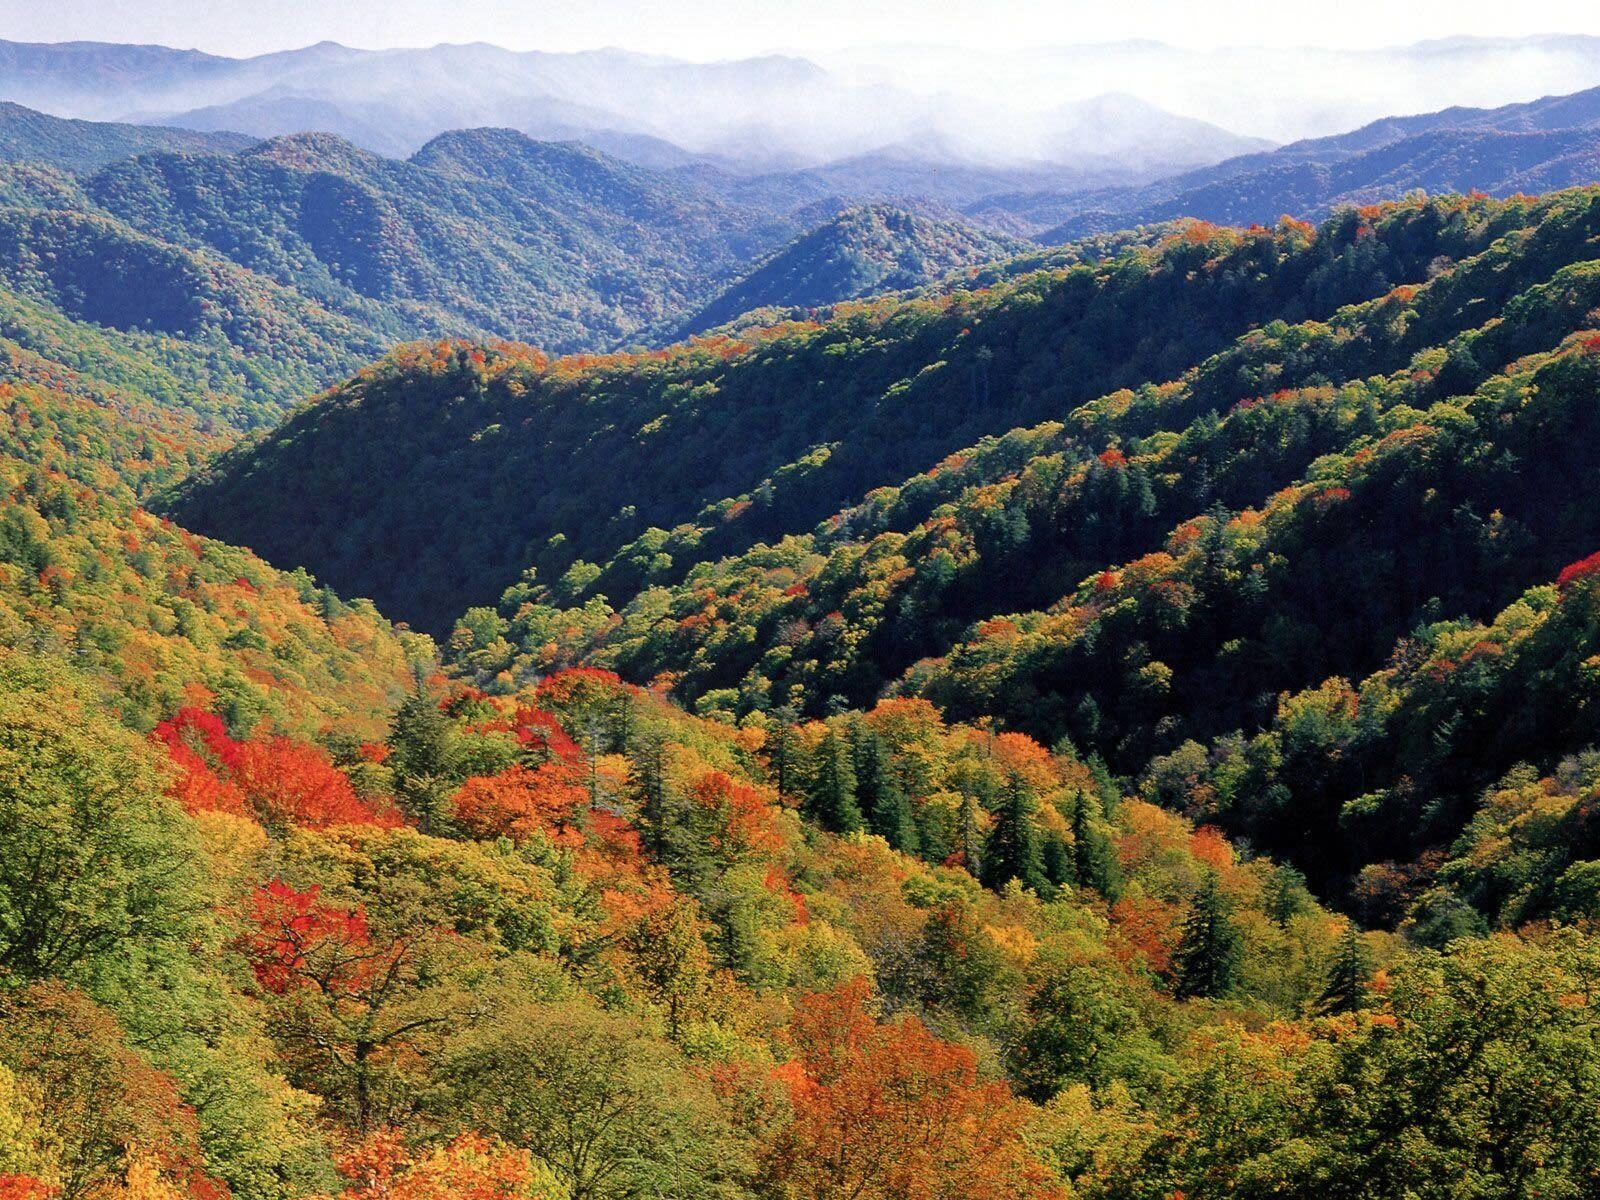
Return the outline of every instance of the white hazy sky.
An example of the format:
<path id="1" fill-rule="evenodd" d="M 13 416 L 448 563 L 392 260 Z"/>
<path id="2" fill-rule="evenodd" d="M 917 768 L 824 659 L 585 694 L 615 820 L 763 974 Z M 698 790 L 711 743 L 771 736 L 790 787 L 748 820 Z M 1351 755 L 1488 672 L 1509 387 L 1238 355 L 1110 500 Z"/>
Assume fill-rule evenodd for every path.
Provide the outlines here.
<path id="1" fill-rule="evenodd" d="M 1600 34 L 1600 3 L 1595 0 L 1348 0 L 1299 4 L 1291 0 L 684 0 L 43 0 L 0 0 L 0 38 L 28 41 L 92 40 L 157 43 L 227 54 L 250 54 L 330 39 L 367 49 L 482 40 L 515 49 L 571 50 L 611 45 L 696 59 L 735 57 L 776 50 L 815 54 L 855 46 L 910 42 L 1000 50 L 1145 37 L 1200 49 L 1222 45 L 1314 45 L 1349 48 L 1391 45 L 1453 35 Z"/>

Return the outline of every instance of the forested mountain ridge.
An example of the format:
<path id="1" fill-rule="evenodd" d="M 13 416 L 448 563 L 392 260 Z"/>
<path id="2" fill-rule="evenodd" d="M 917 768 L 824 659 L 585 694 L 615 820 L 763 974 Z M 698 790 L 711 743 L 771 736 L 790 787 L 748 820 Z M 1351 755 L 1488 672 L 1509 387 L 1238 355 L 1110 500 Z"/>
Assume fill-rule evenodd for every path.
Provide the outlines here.
<path id="1" fill-rule="evenodd" d="M 502 440 L 521 399 L 558 384 L 596 400 L 659 371 L 682 390 L 752 410 L 742 373 L 770 370 L 772 357 L 871 333 L 942 362 L 950 352 L 938 338 L 914 340 L 949 319 L 1001 361 L 1010 306 L 1079 277 L 1105 297 L 1119 269 L 1136 293 L 1182 262 L 1184 285 L 1204 295 L 1209 276 L 1273 250 L 1281 285 L 1304 298 L 1307 263 L 1337 264 L 1316 279 L 1350 279 L 1351 251 L 1360 248 L 1372 297 L 1299 323 L 1269 321 L 1165 382 L 1111 392 L 1080 406 L 1056 393 L 1061 420 L 984 441 L 810 529 L 833 459 L 864 453 L 843 436 L 803 467 L 767 472 L 758 487 L 708 503 L 693 523 L 644 530 L 590 563 L 585 551 L 617 534 L 562 517 L 563 541 L 493 609 L 475 608 L 450 641 L 481 682 L 518 680 L 564 664 L 604 663 L 715 715 L 868 706 L 886 692 L 928 696 L 945 712 L 1074 743 L 1125 772 L 1159 778 L 1164 755 L 1271 729 L 1281 694 L 1378 672 L 1412 631 L 1446 618 L 1484 621 L 1600 542 L 1583 500 L 1593 473 L 1588 398 L 1600 202 L 1585 190 L 1514 202 L 1450 198 L 1347 212 L 1324 225 L 1250 234 L 1194 227 L 1105 267 L 1023 278 L 1020 290 L 916 301 L 659 358 L 564 364 L 456 347 L 392 364 L 299 414 L 282 435 L 236 453 L 181 493 L 179 515 L 262 520 L 254 496 L 297 496 L 312 509 L 340 502 L 317 482 L 333 447 L 371 447 L 362 427 L 415 428 L 443 382 L 467 424 Z M 1481 767 L 1468 784 L 1410 782 L 1454 799 L 1402 836 L 1392 816 L 1343 831 L 1280 798 L 1298 818 L 1218 806 L 1218 820 L 1291 857 L 1348 900 L 1366 866 L 1447 849 L 1489 778 Z M 356 492 L 363 520 L 361 559 L 432 536 L 423 524 L 382 532 L 388 505 Z M 392 481 L 405 451 L 381 467 L 338 467 L 327 478 L 370 480 L 430 512 L 421 475 Z M 1593 738 L 1580 723 L 1532 760 L 1547 770 Z M 497 443 L 491 494 L 513 495 L 505 441 Z M 548 438 L 565 403 L 559 390 L 538 403 Z M 442 459 L 452 480 L 471 477 L 472 450 Z M 1537 461 L 1566 481 L 1558 504 L 1538 481 Z M 272 520 L 227 534 L 257 544 Z M 1398 287 L 1383 270 L 1418 272 Z M 654 482 L 670 478 L 656 449 Z"/>
<path id="2" fill-rule="evenodd" d="M 109 384 L 139 393 L 154 404 L 240 429 L 272 423 L 299 395 L 381 351 L 388 341 L 372 329 L 208 251 L 184 248 L 142 233 L 84 203 L 82 190 L 68 177 L 20 165 L 0 175 L 16 204 L 0 207 L 0 240 L 8 250 L 0 267 L 0 309 L 5 312 L 4 337 L 18 346 Z"/>
<path id="3" fill-rule="evenodd" d="M 1428 637 L 1471 637 L 1441 618 L 1485 621 L 1600 542 L 1584 499 L 1592 473 L 1597 210 L 1592 190 L 1503 207 L 1484 201 L 1454 211 L 1511 216 L 1510 233 L 1429 281 L 1341 311 L 1329 323 L 1271 324 L 1172 384 L 1111 395 L 1056 422 L 989 440 L 801 535 L 719 562 L 707 530 L 648 536 L 586 579 L 583 589 L 521 585 L 457 630 L 463 657 L 485 680 L 566 661 L 597 661 L 667 683 L 706 712 L 869 703 L 888 688 L 928 696 L 949 713 L 988 718 L 1104 753 L 1116 767 L 1162 779 L 1164 753 L 1195 771 L 1209 739 L 1228 783 L 1185 785 L 1204 800 L 1184 800 L 1343 888 L 1376 861 L 1441 852 L 1460 831 L 1482 788 L 1521 759 L 1548 771 L 1595 740 L 1585 717 L 1545 722 L 1463 774 L 1470 737 L 1450 741 L 1432 774 L 1418 775 L 1419 753 L 1384 733 L 1368 765 L 1339 782 L 1283 767 L 1284 782 L 1246 784 L 1277 752 L 1251 767 L 1234 738 L 1317 707 L 1325 677 L 1374 674 L 1389 660 L 1411 664 Z M 1370 819 L 1352 815 L 1388 771 L 1401 791 Z M 1587 658 L 1586 636 L 1561 647 L 1569 667 Z M 1373 906 L 1395 920 L 1403 901 Z M 1545 694 L 1559 706 L 1571 683 Z M 1437 213 L 1467 202 L 1423 205 Z"/>
<path id="4" fill-rule="evenodd" d="M 849 209 L 771 254 L 688 319 L 680 331 L 685 335 L 701 332 L 767 309 L 766 323 L 773 323 L 786 309 L 792 317 L 842 301 L 933 284 L 961 271 L 1017 257 L 1028 248 L 1019 240 L 987 234 L 959 222 L 931 219 L 885 205 L 870 205 Z"/>
<path id="5" fill-rule="evenodd" d="M 508 129 L 463 130 L 440 135 L 406 162 L 381 158 L 329 135 L 302 134 L 221 152 L 229 139 L 178 141 L 184 152 L 163 151 L 160 130 L 142 130 L 155 151 L 95 158 L 103 147 L 141 148 L 117 126 L 64 122 L 18 109 L 20 156 L 42 139 L 45 160 L 93 168 L 75 176 L 42 162 L 7 163 L 0 172 L 0 214 L 14 248 L 2 281 L 18 294 L 13 336 L 36 347 L 163 337 L 161 348 L 133 352 L 182 376 L 177 403 L 242 428 L 269 422 L 287 405 L 409 337 L 520 335 L 555 351 L 659 340 L 763 253 L 801 230 L 800 221 L 821 220 L 833 257 L 857 266 L 768 280 L 759 298 L 783 306 L 830 303 L 878 286 L 921 284 L 949 269 L 1001 259 L 1021 246 L 952 224 L 934 224 L 882 207 L 872 221 L 826 222 L 840 201 L 822 200 L 797 213 L 725 200 L 686 177 L 631 166 L 577 143 L 539 143 Z M 887 257 L 903 263 L 902 272 L 878 264 Z"/>
<path id="6" fill-rule="evenodd" d="M 1482 191 L 1497 196 L 1550 191 L 1594 182 L 1600 131 L 1600 88 L 1489 109 L 1450 108 L 1414 116 L 1385 118 L 1344 134 L 1295 142 L 1264 153 L 1245 155 L 1133 189 L 1109 189 L 1056 199 L 1072 216 L 1035 236 L 1047 244 L 1096 232 L 1185 216 L 1239 225 L 1270 221 L 1285 213 L 1307 219 L 1320 219 L 1340 204 L 1362 204 L 1392 199 L 1418 188 L 1435 193 Z M 1048 196 L 1031 199 L 1041 211 L 1050 211 Z"/>
<path id="7" fill-rule="evenodd" d="M 56 118 L 11 102 L 0 102 L 0 160 L 39 163 L 79 172 L 88 172 L 135 153 L 154 151 L 230 153 L 246 148 L 257 140 L 247 135 L 227 133 L 207 133 L 166 127 L 108 123 Z"/>
<path id="8" fill-rule="evenodd" d="M 419 153 L 417 163 L 383 159 L 327 134 L 270 139 L 239 156 L 144 155 L 115 164 L 85 182 L 95 204 L 142 230 L 180 244 L 208 246 L 245 266 L 402 338 L 430 326 L 532 338 L 554 351 L 606 346 L 679 309 L 792 228 L 580 147 L 542 146 L 519 134 L 478 131 L 447 135 Z"/>
<path id="9" fill-rule="evenodd" d="M 1118 387 L 1172 377 L 1221 349 L 1252 325 L 1286 314 L 1296 320 L 1388 291 L 1396 280 L 1420 279 L 1440 254 L 1468 254 L 1518 217 L 1508 209 L 1479 224 L 1425 209 L 1402 209 L 1373 225 L 1344 221 L 1317 238 L 1307 226 L 1217 238 L 1202 229 L 1115 257 L 919 299 L 845 306 L 824 324 L 802 323 L 736 340 L 716 339 L 651 354 L 553 360 L 506 348 L 422 347 L 391 356 L 184 487 L 173 514 L 274 557 L 289 553 L 342 590 L 371 594 L 384 609 L 435 631 L 468 604 L 489 602 L 532 564 L 553 585 L 577 562 L 604 563 L 649 530 L 702 521 L 710 531 L 702 553 L 722 552 L 812 526 L 871 488 L 895 482 L 977 439 L 1065 411 Z"/>

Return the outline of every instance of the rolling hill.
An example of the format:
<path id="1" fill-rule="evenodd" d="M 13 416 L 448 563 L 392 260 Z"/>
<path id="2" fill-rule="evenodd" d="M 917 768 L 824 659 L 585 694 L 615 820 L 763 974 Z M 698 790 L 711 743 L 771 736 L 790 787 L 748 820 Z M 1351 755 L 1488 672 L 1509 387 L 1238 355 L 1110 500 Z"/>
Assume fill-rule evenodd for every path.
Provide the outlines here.
<path id="1" fill-rule="evenodd" d="M 569 663 L 605 664 L 728 719 L 785 706 L 816 714 L 900 694 L 1102 754 L 1116 771 L 1153 773 L 1187 745 L 1227 747 L 1285 721 L 1277 697 L 1381 672 L 1411 637 L 1445 619 L 1484 623 L 1600 542 L 1583 498 L 1600 467 L 1590 451 L 1600 198 L 1590 189 L 1507 203 L 1450 197 L 1343 214 L 1322 226 L 1242 233 L 1197 226 L 1103 264 L 1025 275 L 987 291 L 847 308 L 822 325 L 780 327 L 747 343 L 711 341 L 663 357 L 562 363 L 448 346 L 390 359 L 184 485 L 170 511 L 181 520 L 310 565 L 348 591 L 371 592 L 442 634 L 432 614 L 477 603 L 451 643 L 482 680 L 515 680 Z M 1367 866 L 1448 847 L 1501 758 L 1464 779 L 1432 782 L 1454 807 L 1404 836 L 1388 816 L 1347 832 L 1309 816 L 1288 830 L 1254 800 L 1215 812 L 1347 898 Z M 1094 330 L 1150 329 L 1160 319 L 1165 358 L 1109 356 L 1088 339 Z M 1536 755 L 1548 768 L 1596 735 L 1580 720 Z M 484 606 L 496 578 L 509 584 L 498 613 Z M 560 503 L 525 503 L 528 479 Z M 1298 318 L 1251 321 L 1256 303 Z M 821 378 L 803 407 L 794 380 Z"/>
<path id="2" fill-rule="evenodd" d="M 549 361 L 527 351 L 418 346 L 376 365 L 186 488 L 173 513 L 215 535 L 248 544 L 271 558 L 290 554 L 341 590 L 372 596 L 386 610 L 434 632 L 468 604 L 488 603 L 532 564 L 551 585 L 579 561 L 603 564 L 648 530 L 705 524 L 708 551 L 804 531 L 876 486 L 892 484 L 987 435 L 1049 418 L 1109 392 L 1179 375 L 1274 316 L 1316 319 L 1425 275 L 1432 260 L 1478 247 L 1499 225 L 1425 232 L 1428 216 L 1384 222 L 1372 238 L 1348 220 L 1314 240 L 1289 231 L 1212 244 L 1203 230 L 1186 230 L 1153 247 L 910 301 L 847 305 L 830 319 L 634 356 Z M 364 433 L 368 421 L 387 431 L 381 439 Z"/>
<path id="3" fill-rule="evenodd" d="M 1232 224 L 1269 222 L 1284 214 L 1316 220 L 1341 204 L 1363 204 L 1397 197 L 1418 187 L 1432 192 L 1483 191 L 1496 196 L 1545 191 L 1594 182 L 1600 169 L 1600 88 L 1490 109 L 1451 108 L 1432 113 L 1379 120 L 1345 134 L 1292 143 L 1265 154 L 1246 155 L 1136 189 L 1057 198 L 1068 219 L 1038 236 L 1044 242 L 1069 240 L 1086 233 L 1186 216 Z M 1048 198 L 1034 195 L 1025 200 L 1036 212 L 1049 212 Z"/>
<path id="4" fill-rule="evenodd" d="M 38 163 L 86 174 L 117 160 L 142 152 L 207 153 L 231 153 L 244 149 L 257 139 L 228 131 L 205 133 L 184 129 L 55 118 L 10 102 L 0 102 L 0 161 Z"/>
<path id="5" fill-rule="evenodd" d="M 380 158 L 335 137 L 309 134 L 269 140 L 238 156 L 146 155 L 116 163 L 87 180 L 84 188 L 98 206 L 147 233 L 181 244 L 205 246 L 397 338 L 448 328 L 527 338 L 556 350 L 605 346 L 681 308 L 791 229 L 761 214 L 733 208 L 702 192 L 574 145 L 549 146 L 509 132 L 472 131 L 444 136 L 409 163 Z"/>
<path id="6" fill-rule="evenodd" d="M 697 312 L 680 329 L 681 334 L 700 332 L 763 309 L 772 314 L 804 315 L 805 311 L 843 301 L 935 283 L 961 270 L 1012 258 L 1024 251 L 1025 243 L 984 233 L 960 222 L 934 220 L 880 204 L 850 209 L 768 256 Z"/>

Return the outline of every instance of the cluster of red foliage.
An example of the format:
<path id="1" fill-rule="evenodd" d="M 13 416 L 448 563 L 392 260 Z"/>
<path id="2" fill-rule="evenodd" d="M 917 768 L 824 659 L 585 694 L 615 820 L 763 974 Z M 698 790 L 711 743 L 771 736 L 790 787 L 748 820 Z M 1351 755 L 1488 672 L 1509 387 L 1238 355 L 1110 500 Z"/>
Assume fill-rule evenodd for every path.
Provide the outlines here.
<path id="1" fill-rule="evenodd" d="M 691 788 L 691 796 L 699 806 L 720 816 L 720 830 L 710 835 L 709 841 L 713 848 L 730 850 L 739 854 L 773 851 L 782 844 L 773 822 L 774 808 L 768 797 L 758 788 L 736 780 L 721 770 L 710 770 L 698 777 Z"/>
<path id="2" fill-rule="evenodd" d="M 572 765 L 558 758 L 531 769 L 518 764 L 494 776 L 476 776 L 466 780 L 452 799 L 452 812 L 457 821 L 476 838 L 508 837 L 520 842 L 540 833 L 556 845 L 578 845 L 584 840 L 576 825 L 588 799 L 586 790 L 575 780 Z"/>
<path id="3" fill-rule="evenodd" d="M 338 770 L 321 749 L 283 737 L 235 740 L 217 715 L 195 708 L 183 708 L 156 727 L 152 738 L 164 744 L 179 772 L 170 792 L 189 812 L 220 811 L 254 818 L 270 824 L 322 828 L 343 824 L 368 824 L 389 827 L 402 823 L 396 811 L 380 809 L 358 797 L 348 777 Z"/>
<path id="4" fill-rule="evenodd" d="M 529 1200 L 532 1165 L 528 1151 L 510 1148 L 474 1133 L 462 1134 L 445 1146 L 425 1156 L 412 1157 L 399 1130 L 383 1130 L 373 1134 L 341 1156 L 338 1161 L 339 1171 L 351 1182 L 337 1200 Z"/>
<path id="5" fill-rule="evenodd" d="M 567 762 L 575 762 L 582 758 L 581 750 L 552 713 L 537 708 L 519 708 L 512 719 L 512 728 L 525 753 L 537 752 L 547 759 L 555 759 Z"/>
<path id="6" fill-rule="evenodd" d="M 303 979 L 308 971 L 317 970 L 326 990 L 347 993 L 356 991 L 377 962 L 370 953 L 371 938 L 363 909 L 341 909 L 321 902 L 319 885 L 300 892 L 276 879 L 257 889 L 252 898 L 251 930 L 240 944 L 262 989 L 275 994 L 283 995 Z"/>
<path id="7" fill-rule="evenodd" d="M 1557 585 L 1560 590 L 1565 591 L 1580 582 L 1600 573 L 1600 552 L 1596 552 L 1584 558 L 1571 563 L 1560 572 L 1557 579 Z"/>
<path id="8" fill-rule="evenodd" d="M 541 707 L 559 710 L 582 704 L 594 697 L 596 693 L 612 694 L 624 688 L 621 678 L 612 671 L 589 667 L 572 667 L 557 671 L 540 682 L 534 694 Z"/>
<path id="9" fill-rule="evenodd" d="M 1098 455 L 1098 461 L 1109 469 L 1120 469 L 1125 467 L 1127 463 L 1126 455 L 1119 449 L 1112 446 Z"/>
<path id="10" fill-rule="evenodd" d="M 842 1196 L 879 1200 L 999 1200 L 1024 1195 L 1044 1200 L 1060 1195 L 1028 1158 L 1020 1135 L 1026 1112 L 1003 1085 L 979 1082 L 976 1057 L 969 1049 L 938 1039 L 915 1017 L 881 1025 L 868 1014 L 869 985 L 859 978 L 832 991 L 803 999 L 791 1023 L 795 1057 L 779 1070 L 793 1105 L 794 1119 L 774 1148 L 774 1169 L 794 1196 L 814 1200 Z"/>
<path id="11" fill-rule="evenodd" d="M 19 1174 L 0 1174 L 0 1200 L 47 1200 L 55 1194 L 57 1189 L 50 1187 L 31 1175 Z"/>

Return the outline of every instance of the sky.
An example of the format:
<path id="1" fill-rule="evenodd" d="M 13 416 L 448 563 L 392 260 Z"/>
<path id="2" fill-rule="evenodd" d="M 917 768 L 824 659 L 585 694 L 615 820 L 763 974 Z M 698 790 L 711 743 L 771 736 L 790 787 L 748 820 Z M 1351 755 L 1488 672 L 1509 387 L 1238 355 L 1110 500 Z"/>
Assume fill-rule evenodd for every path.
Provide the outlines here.
<path id="1" fill-rule="evenodd" d="M 326 39 L 368 49 L 481 40 L 514 49 L 574 50 L 610 46 L 703 60 L 776 52 L 822 54 L 847 48 L 911 42 L 999 50 L 1141 38 L 1201 49 L 1225 45 L 1373 47 L 1454 35 L 1513 36 L 1543 33 L 1600 33 L 1600 3 L 1591 0 L 1351 0 L 1298 6 L 1286 0 L 519 0 L 0 0 L 0 38 L 25 41 L 90 40 L 157 43 L 237 56 L 291 48 Z"/>

